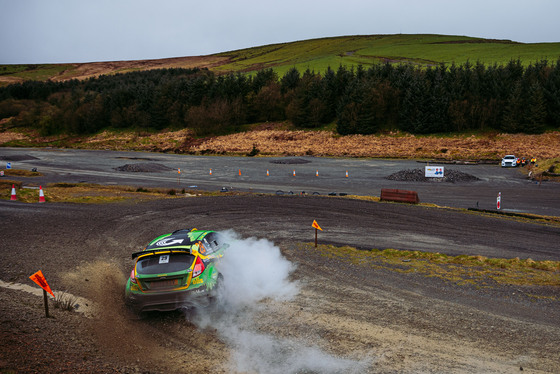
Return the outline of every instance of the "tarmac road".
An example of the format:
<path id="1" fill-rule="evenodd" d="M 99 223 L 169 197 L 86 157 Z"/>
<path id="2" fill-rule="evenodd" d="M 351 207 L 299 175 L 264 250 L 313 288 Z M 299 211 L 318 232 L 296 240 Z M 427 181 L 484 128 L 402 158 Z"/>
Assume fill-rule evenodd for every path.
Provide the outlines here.
<path id="1" fill-rule="evenodd" d="M 393 188 L 416 191 L 422 202 L 452 207 L 467 208 L 496 209 L 496 197 L 501 192 L 502 211 L 520 212 L 554 216 L 560 216 L 560 184 L 544 182 L 540 184 L 529 181 L 517 168 L 507 169 L 494 165 L 443 165 L 446 170 L 456 170 L 478 177 L 480 181 L 459 183 L 427 182 L 407 182 L 386 180 L 387 176 L 402 170 L 422 168 L 427 164 L 413 160 L 359 159 L 303 157 L 243 157 L 197 156 L 138 152 L 94 151 L 85 150 L 21 148 L 0 148 L 0 160 L 11 162 L 13 168 L 31 169 L 35 167 L 45 176 L 21 179 L 27 182 L 46 185 L 51 182 L 82 182 L 150 187 L 180 188 L 210 190 L 219 190 L 225 187 L 230 190 L 274 193 L 278 191 L 326 195 L 333 192 L 367 196 L 379 196 L 382 188 Z M 127 164 L 162 165 L 170 169 L 165 171 L 151 172 L 130 172 L 114 170 Z"/>
<path id="2" fill-rule="evenodd" d="M 35 246 L 53 232 L 57 232 L 56 237 L 47 240 L 56 247 L 79 232 L 82 237 L 101 236 L 123 243 L 123 236 L 129 253 L 141 247 L 155 235 L 185 227 L 208 227 L 218 230 L 233 229 L 243 235 L 269 239 L 277 243 L 288 241 L 314 241 L 314 233 L 311 224 L 316 219 L 324 230 L 319 235 L 320 242 L 341 245 L 351 245 L 363 249 L 388 248 L 446 253 L 452 255 L 462 254 L 506 258 L 531 258 L 535 260 L 560 260 L 558 242 L 560 227 L 531 222 L 484 216 L 452 210 L 392 203 L 380 203 L 320 196 L 221 196 L 162 200 L 134 205 L 126 204 L 81 205 L 56 203 L 42 204 L 27 204 L 19 202 L 0 201 L 0 233 L 8 249 L 12 240 L 20 246 Z M 91 253 L 105 249 L 95 247 Z M 22 258 L 22 266 L 28 263 Z"/>

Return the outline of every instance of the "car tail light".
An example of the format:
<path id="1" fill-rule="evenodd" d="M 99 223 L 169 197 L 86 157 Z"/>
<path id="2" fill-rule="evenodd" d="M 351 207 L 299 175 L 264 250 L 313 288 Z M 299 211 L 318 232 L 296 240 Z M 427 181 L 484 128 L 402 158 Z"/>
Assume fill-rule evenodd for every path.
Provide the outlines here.
<path id="1" fill-rule="evenodd" d="M 204 271 L 205 267 L 200 257 L 197 257 L 193 271 L 193 275 L 192 276 L 193 278 L 198 276 Z"/>
<path id="2" fill-rule="evenodd" d="M 137 284 L 137 281 L 135 275 L 134 268 L 131 272 L 130 277 L 131 283 Z"/>

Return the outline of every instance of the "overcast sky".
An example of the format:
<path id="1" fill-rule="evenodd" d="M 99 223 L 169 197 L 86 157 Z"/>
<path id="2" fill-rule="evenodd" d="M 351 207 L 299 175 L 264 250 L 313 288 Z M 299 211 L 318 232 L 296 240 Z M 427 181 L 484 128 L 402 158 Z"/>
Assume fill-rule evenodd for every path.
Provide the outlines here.
<path id="1" fill-rule="evenodd" d="M 147 59 L 203 55 L 269 44 L 324 37 L 349 35 L 430 33 L 514 40 L 521 42 L 560 42 L 560 0 L 337 0 L 282 0 L 278 1 L 252 0 L 0 0 L 0 64 L 86 62 Z"/>

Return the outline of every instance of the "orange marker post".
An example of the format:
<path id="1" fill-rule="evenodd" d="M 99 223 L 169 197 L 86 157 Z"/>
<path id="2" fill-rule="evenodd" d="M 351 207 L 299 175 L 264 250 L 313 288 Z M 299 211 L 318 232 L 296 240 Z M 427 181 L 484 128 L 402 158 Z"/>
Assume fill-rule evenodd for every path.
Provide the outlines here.
<path id="1" fill-rule="evenodd" d="M 312 228 L 313 226 L 315 229 L 315 247 L 317 247 L 318 243 L 317 237 L 318 231 L 319 230 L 323 231 L 321 227 L 320 227 L 316 221 L 315 219 L 312 224 Z"/>
<path id="2" fill-rule="evenodd" d="M 28 278 L 32 280 L 40 286 L 43 290 L 43 291 L 45 310 L 46 317 L 49 318 L 48 305 L 47 292 L 51 294 L 54 298 L 54 293 L 53 293 L 44 276 L 41 270 L 40 270 Z"/>

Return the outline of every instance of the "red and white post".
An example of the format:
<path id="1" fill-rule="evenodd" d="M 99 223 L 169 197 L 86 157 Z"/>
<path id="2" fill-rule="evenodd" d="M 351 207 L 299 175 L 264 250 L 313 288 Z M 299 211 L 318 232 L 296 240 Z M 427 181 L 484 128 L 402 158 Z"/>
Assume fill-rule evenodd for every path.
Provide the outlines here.
<path id="1" fill-rule="evenodd" d="M 39 191 L 39 203 L 43 203 L 45 202 L 45 198 L 44 193 L 42 187 L 43 186 L 40 186 Z"/>

